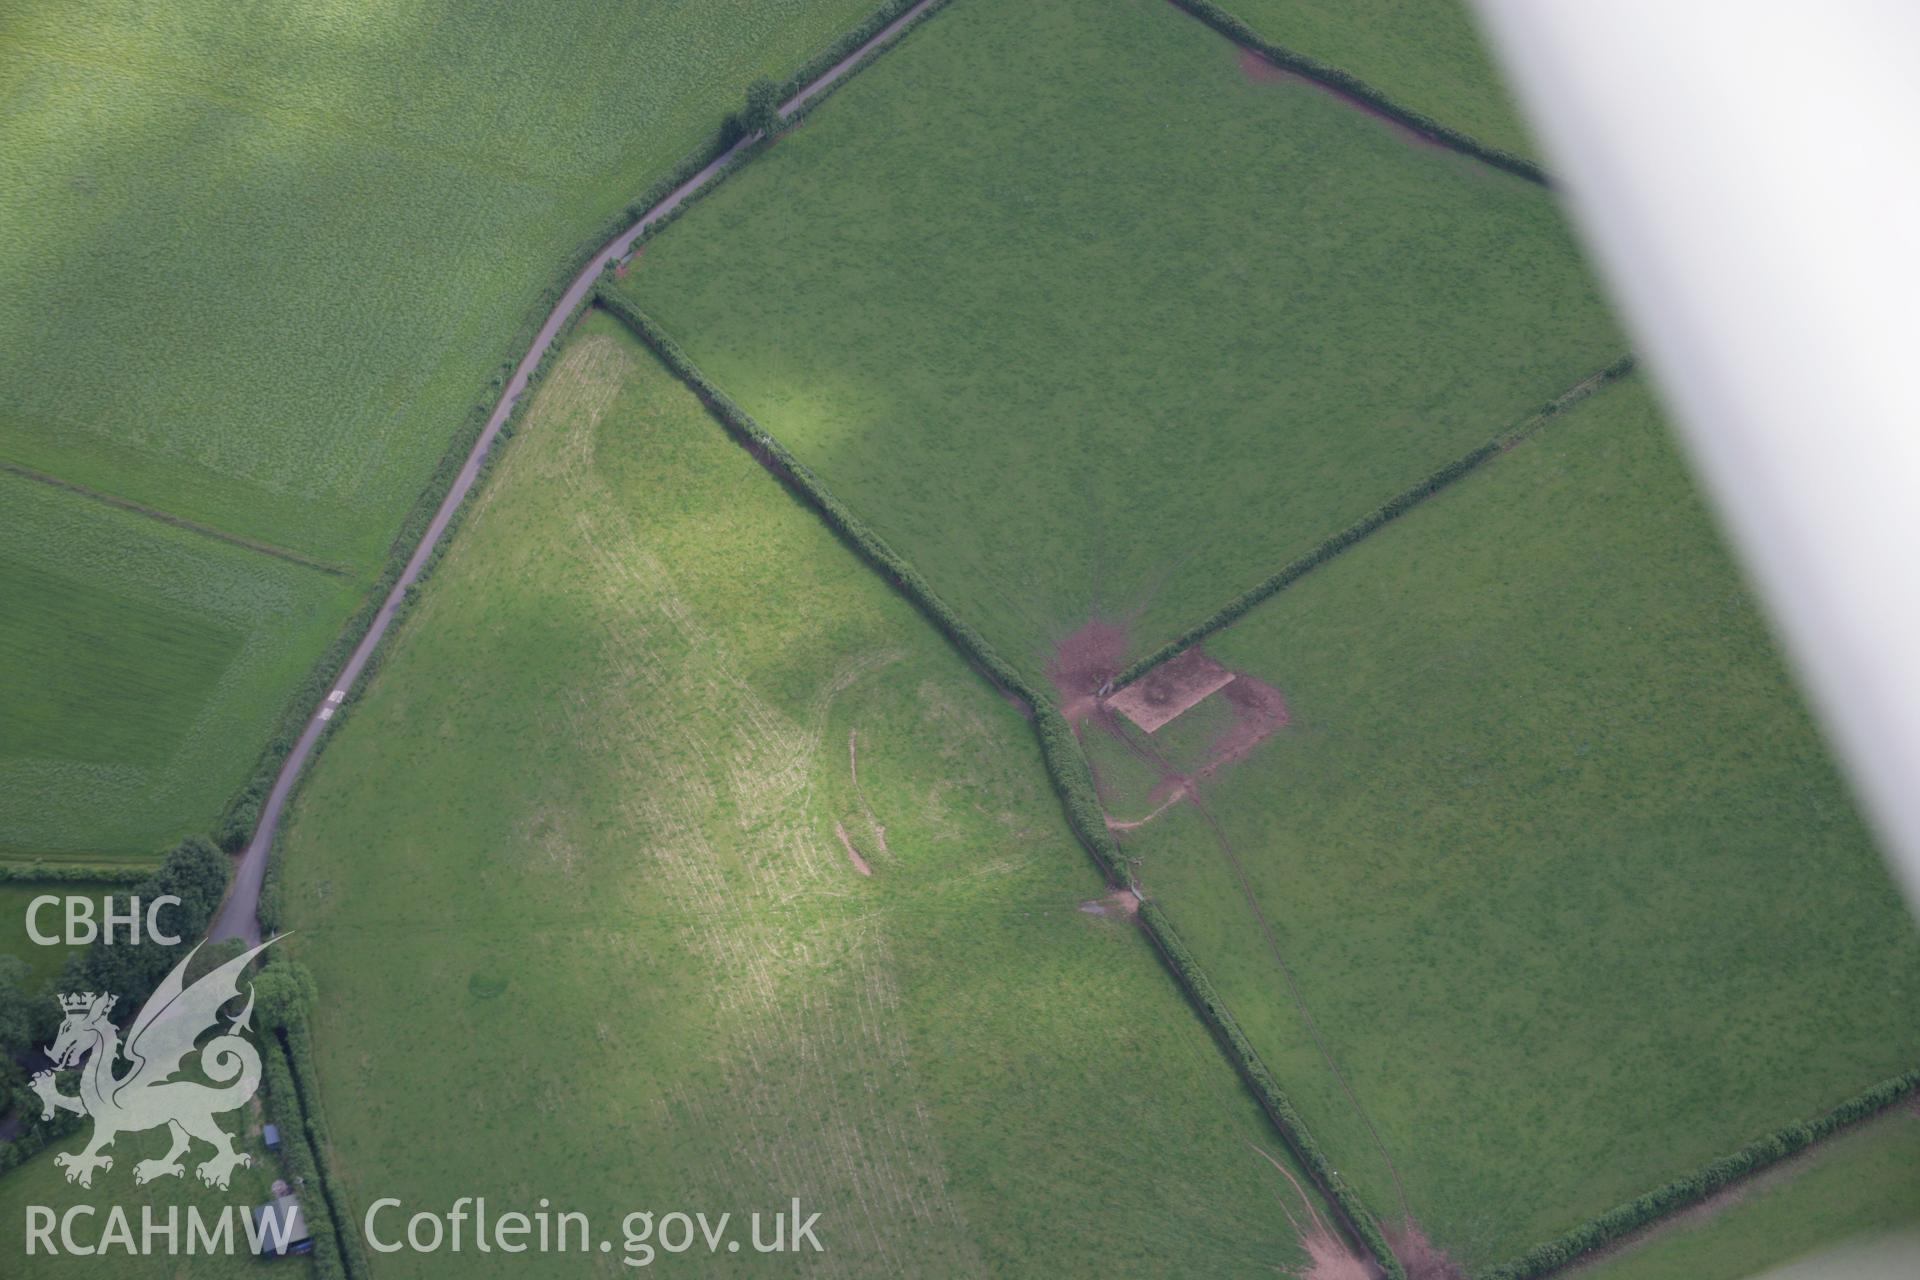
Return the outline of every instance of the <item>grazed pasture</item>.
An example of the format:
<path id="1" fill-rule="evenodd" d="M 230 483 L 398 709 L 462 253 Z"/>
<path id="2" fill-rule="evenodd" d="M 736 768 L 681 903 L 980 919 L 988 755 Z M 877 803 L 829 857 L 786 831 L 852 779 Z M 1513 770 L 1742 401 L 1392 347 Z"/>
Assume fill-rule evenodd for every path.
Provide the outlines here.
<path id="1" fill-rule="evenodd" d="M 1547 194 L 1538 187 L 1427 144 L 1313 86 L 1244 74 L 1236 47 L 1163 0 L 969 0 L 940 14 L 649 245 L 621 286 L 679 342 L 697 364 L 908 559 L 1009 659 L 1038 677 L 1056 641 L 1098 614 L 1129 624 L 1122 661 L 1151 650 L 1305 550 L 1619 356 L 1624 348 Z"/>
<path id="2" fill-rule="evenodd" d="M 1122 837 L 1146 889 L 1168 911 L 1339 1165 L 1385 1213 L 1408 1206 L 1438 1246 L 1474 1268 L 1503 1260 L 1778 1127 L 1813 1115 L 1920 1060 L 1920 942 L 1861 821 L 1682 467 L 1644 384 L 1634 379 L 1600 393 L 1467 480 L 1326 564 L 1207 642 L 1212 657 L 1281 689 L 1291 716 L 1285 727 L 1196 788 L 1204 809 L 1182 802 Z M 1106 734 L 1086 734 L 1117 817 L 1140 817 L 1160 774 Z M 1180 764 L 1222 731 L 1201 706 L 1152 735 L 1153 749 Z"/>

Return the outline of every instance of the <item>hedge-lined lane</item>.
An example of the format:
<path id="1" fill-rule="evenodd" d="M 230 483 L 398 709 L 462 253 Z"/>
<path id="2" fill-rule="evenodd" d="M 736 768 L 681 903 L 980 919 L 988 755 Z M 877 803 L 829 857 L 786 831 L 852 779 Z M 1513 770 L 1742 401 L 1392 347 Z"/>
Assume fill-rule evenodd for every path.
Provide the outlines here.
<path id="1" fill-rule="evenodd" d="M 757 139 L 717 137 L 664 182 L 666 190 L 649 193 L 636 220 L 590 256 L 563 290 L 513 372 L 404 563 L 389 571 L 384 598 L 370 616 L 355 620 L 331 659 L 359 626 L 365 625 L 334 679 L 320 681 L 330 662 L 318 669 L 305 692 L 313 706 L 296 738 L 286 745 L 270 787 L 262 793 L 257 786 L 242 794 L 222 833 L 226 844 L 238 830 L 253 829 L 234 873 L 233 887 L 209 931 L 211 940 L 235 937 L 254 943 L 260 941 L 259 900 L 267 861 L 285 804 L 337 707 L 336 692 L 343 698 L 353 690 L 414 585 L 431 562 L 439 544 L 482 471 L 491 448 L 555 343 L 587 300 L 603 270 L 629 252 L 634 243 L 718 175 Z M 788 90 L 784 114 L 798 111 L 944 0 L 894 1 L 819 57 Z"/>

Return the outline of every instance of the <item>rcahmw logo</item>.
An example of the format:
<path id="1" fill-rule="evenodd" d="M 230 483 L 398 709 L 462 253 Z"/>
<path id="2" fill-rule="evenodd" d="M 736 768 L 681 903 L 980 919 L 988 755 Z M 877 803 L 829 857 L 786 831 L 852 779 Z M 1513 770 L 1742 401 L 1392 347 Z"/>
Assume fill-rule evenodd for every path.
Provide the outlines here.
<path id="1" fill-rule="evenodd" d="M 213 1118 L 248 1103 L 260 1086 L 261 1064 L 257 1050 L 240 1032 L 250 1024 L 254 996 L 249 983 L 245 1008 L 229 1019 L 229 1029 L 198 1048 L 200 1070 L 212 1084 L 174 1078 L 204 1032 L 216 1026 L 222 1005 L 239 996 L 238 975 L 273 939 L 217 967 L 188 988 L 184 975 L 198 947 L 179 963 L 157 987 L 130 1026 L 124 1046 L 110 1016 L 118 997 L 90 992 L 60 996 L 64 1020 L 48 1053 L 55 1067 L 35 1074 L 30 1084 L 43 1102 L 43 1121 L 63 1109 L 93 1120 L 93 1136 L 81 1150 L 54 1156 L 69 1182 L 90 1188 L 96 1170 L 111 1170 L 114 1159 L 103 1152 L 120 1135 L 166 1126 L 172 1143 L 163 1157 L 140 1160 L 132 1167 L 136 1184 L 184 1174 L 183 1158 L 196 1140 L 212 1146 L 213 1154 L 195 1168 L 200 1181 L 226 1190 L 234 1168 L 251 1164 L 251 1156 L 234 1150 L 232 1138 Z M 59 1093 L 55 1070 L 82 1067 L 77 1095 Z M 116 1075 L 117 1062 L 123 1054 L 132 1066 Z"/>
<path id="2" fill-rule="evenodd" d="M 194 1168 L 196 1176 L 208 1186 L 227 1189 L 234 1169 L 253 1163 L 214 1118 L 250 1102 L 262 1077 L 259 1053 L 243 1034 L 250 1026 L 255 994 L 248 983 L 244 1008 L 226 1018 L 227 1028 L 200 1045 L 201 1036 L 219 1025 L 223 1006 L 240 996 L 240 975 L 271 940 L 213 969 L 189 987 L 184 978 L 198 946 L 162 980 L 131 1023 L 124 1042 L 111 1018 L 118 997 L 108 993 L 68 993 L 59 997 L 64 1019 L 47 1053 L 54 1067 L 35 1074 L 30 1085 L 42 1100 L 43 1122 L 66 1110 L 92 1120 L 92 1136 L 80 1150 L 54 1156 L 69 1182 L 90 1188 L 96 1172 L 112 1170 L 115 1159 L 104 1151 L 121 1135 L 166 1127 L 172 1143 L 164 1155 L 139 1161 L 131 1168 L 136 1185 L 185 1174 L 185 1158 L 197 1141 L 212 1147 L 212 1154 Z M 250 1253 L 284 1253 L 297 1246 L 298 1214 L 251 1213 L 241 1204 L 204 1211 L 198 1206 L 140 1206 L 137 1225 L 124 1207 L 74 1204 L 61 1211 L 45 1205 L 26 1205 L 24 1252 L 74 1255 L 231 1254 L 242 1239 Z M 77 1094 L 60 1093 L 56 1071 L 81 1068 Z M 210 1083 L 178 1078 L 187 1058 L 197 1053 L 199 1071 Z"/>

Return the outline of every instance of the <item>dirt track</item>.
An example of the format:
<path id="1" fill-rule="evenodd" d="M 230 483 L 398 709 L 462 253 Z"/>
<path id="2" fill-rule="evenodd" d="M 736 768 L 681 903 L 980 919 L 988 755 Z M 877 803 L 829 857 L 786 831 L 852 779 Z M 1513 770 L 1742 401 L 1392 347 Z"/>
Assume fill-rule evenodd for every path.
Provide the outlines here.
<path id="1" fill-rule="evenodd" d="M 275 778 L 255 830 L 237 864 L 230 889 L 209 931 L 209 940 L 240 937 L 252 945 L 262 940 L 257 906 L 267 860 L 288 797 L 339 704 L 352 691 L 371 656 L 386 635 L 408 588 L 416 581 L 474 483 L 500 431 L 536 369 L 573 313 L 586 302 L 603 269 L 628 253 L 637 239 L 653 224 L 676 208 L 755 140 L 745 137 L 670 193 L 610 242 L 577 274 L 549 314 L 511 378 L 433 518 L 368 629 L 329 688 L 329 695 L 314 709 Z M 921 0 L 807 85 L 781 107 L 782 117 L 789 116 L 817 94 L 846 75 L 869 52 L 888 43 L 936 1 Z"/>

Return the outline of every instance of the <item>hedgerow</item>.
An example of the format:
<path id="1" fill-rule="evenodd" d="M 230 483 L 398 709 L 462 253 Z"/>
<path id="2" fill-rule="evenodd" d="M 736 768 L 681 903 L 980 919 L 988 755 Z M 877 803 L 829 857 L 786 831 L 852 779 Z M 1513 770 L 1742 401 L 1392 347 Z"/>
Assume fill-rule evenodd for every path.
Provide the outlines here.
<path id="1" fill-rule="evenodd" d="M 318 1144 L 308 1125 L 284 1040 L 278 1031 L 262 1038 L 262 1070 L 267 1112 L 281 1133 L 281 1155 L 301 1192 L 301 1208 L 314 1243 L 312 1254 L 315 1272 L 325 1280 L 342 1280 L 355 1274 L 345 1263 L 340 1243 L 343 1235 L 337 1222 L 316 1151 Z M 350 1223 L 346 1234 L 353 1234 Z"/>
<path id="2" fill-rule="evenodd" d="M 1436 143 L 1543 186 L 1550 185 L 1549 177 L 1537 163 L 1514 153 L 1487 144 L 1399 102 L 1367 82 L 1316 57 L 1267 41 L 1240 19 L 1209 0 L 1171 0 L 1176 5 L 1238 45 L 1252 49 L 1277 66 L 1353 98 Z"/>
<path id="3" fill-rule="evenodd" d="M 860 22 L 845 32 L 793 73 L 778 91 L 778 101 L 786 102 L 878 34 L 890 23 L 912 8 L 918 0 L 887 0 Z M 924 13 L 916 17 L 914 25 L 944 6 L 950 0 L 935 0 Z M 863 58 L 834 83 L 842 83 L 866 64 Z M 811 102 L 827 95 L 825 88 Z M 910 24 L 897 34 L 903 35 L 912 28 Z"/>
<path id="4" fill-rule="evenodd" d="M 1685 1176 L 1609 1210 L 1557 1238 L 1534 1247 L 1519 1258 L 1486 1272 L 1480 1280 L 1536 1280 L 1654 1221 L 1695 1204 L 1727 1186 L 1794 1155 L 1837 1132 L 1886 1109 L 1920 1090 L 1920 1069 L 1887 1079 L 1810 1121 L 1783 1126 Z"/>
<path id="5" fill-rule="evenodd" d="M 601 305 L 628 325 L 757 460 L 817 511 L 840 538 L 900 590 L 989 679 L 1024 702 L 1031 711 L 1047 772 L 1071 827 L 1112 888 L 1131 885 L 1126 863 L 1107 827 L 1088 766 L 1071 726 L 1049 696 L 1032 686 L 949 607 L 902 557 L 826 489 L 819 479 L 697 369 L 678 344 L 621 292 L 603 286 L 597 293 Z M 1222 1042 L 1281 1133 L 1392 1280 L 1404 1280 L 1404 1273 L 1359 1195 L 1334 1171 L 1163 913 L 1146 901 L 1136 917 L 1191 997 L 1198 1011 Z"/>
<path id="6" fill-rule="evenodd" d="M 711 413 L 769 470 L 817 510 L 836 534 L 914 602 L 992 681 L 1034 707 L 1041 700 L 1016 671 L 996 654 L 979 634 L 940 599 L 919 573 L 825 488 L 812 472 L 696 368 L 680 347 L 630 300 L 604 285 L 596 291 L 599 303 L 629 326 L 697 396 Z"/>
<path id="7" fill-rule="evenodd" d="M 1225 627 L 1316 568 L 1526 438 L 1551 418 L 1633 370 L 1635 357 L 1628 355 L 1585 379 L 1510 430 L 1452 460 L 1223 605 L 1219 610 L 1128 666 L 1113 681 L 1121 688 Z"/>
<path id="8" fill-rule="evenodd" d="M 1163 958 L 1221 1042 L 1232 1061 L 1286 1142 L 1338 1209 L 1352 1234 L 1364 1244 L 1392 1280 L 1406 1280 L 1403 1267 L 1388 1245 L 1373 1214 L 1359 1194 L 1331 1164 L 1205 974 L 1156 902 L 1142 901 L 1138 917 Z"/>

